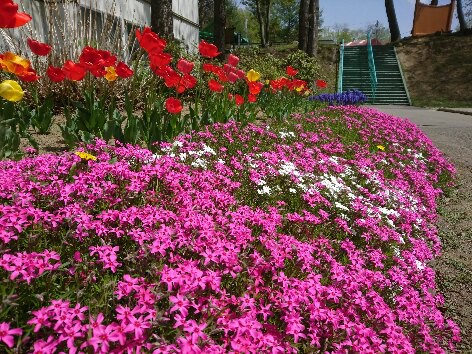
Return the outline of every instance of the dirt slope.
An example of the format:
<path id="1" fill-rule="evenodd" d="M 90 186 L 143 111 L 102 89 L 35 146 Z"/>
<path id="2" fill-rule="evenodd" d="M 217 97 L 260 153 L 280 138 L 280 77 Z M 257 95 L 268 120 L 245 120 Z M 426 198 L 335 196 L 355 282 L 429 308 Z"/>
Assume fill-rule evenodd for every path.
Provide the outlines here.
<path id="1" fill-rule="evenodd" d="M 396 48 L 405 77 L 407 86 L 414 105 L 432 107 L 472 107 L 472 34 L 465 35 L 455 34 L 444 34 L 413 38 L 407 38 L 397 44 Z"/>

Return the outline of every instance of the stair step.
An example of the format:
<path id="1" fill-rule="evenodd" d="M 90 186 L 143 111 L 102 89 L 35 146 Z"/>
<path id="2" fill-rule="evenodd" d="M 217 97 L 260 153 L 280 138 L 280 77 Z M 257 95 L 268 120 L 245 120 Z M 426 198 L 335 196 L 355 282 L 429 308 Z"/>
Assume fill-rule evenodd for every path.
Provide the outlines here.
<path id="1" fill-rule="evenodd" d="M 375 104 L 397 104 L 408 105 L 409 101 L 393 46 L 374 46 L 373 51 L 377 82 L 375 96 L 375 101 L 372 89 L 367 47 L 345 47 L 344 53 L 343 89 L 357 89 L 363 92 L 368 97 L 368 101 Z"/>

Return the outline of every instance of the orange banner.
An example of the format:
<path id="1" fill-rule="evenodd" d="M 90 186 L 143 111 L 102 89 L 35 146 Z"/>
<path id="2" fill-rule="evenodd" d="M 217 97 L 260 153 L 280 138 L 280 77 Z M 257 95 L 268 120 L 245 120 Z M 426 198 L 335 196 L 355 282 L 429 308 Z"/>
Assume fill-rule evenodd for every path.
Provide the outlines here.
<path id="1" fill-rule="evenodd" d="M 453 16 L 455 5 L 455 0 L 452 0 L 449 5 L 436 6 L 424 4 L 417 0 L 416 0 L 412 34 L 414 36 L 418 36 L 430 34 L 438 32 L 447 32 L 451 31 L 452 18 Z"/>

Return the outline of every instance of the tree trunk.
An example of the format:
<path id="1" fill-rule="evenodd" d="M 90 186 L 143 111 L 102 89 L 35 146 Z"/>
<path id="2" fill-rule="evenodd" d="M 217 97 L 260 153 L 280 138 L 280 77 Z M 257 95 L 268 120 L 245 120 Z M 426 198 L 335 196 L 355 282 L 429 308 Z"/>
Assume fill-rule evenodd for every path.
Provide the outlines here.
<path id="1" fill-rule="evenodd" d="M 263 10 L 261 4 L 261 0 L 256 0 L 256 15 L 258 22 L 259 26 L 259 30 L 261 42 L 261 46 L 263 47 L 267 47 L 268 46 L 267 41 L 267 35 L 266 30 L 267 28 L 264 21 Z"/>
<path id="2" fill-rule="evenodd" d="M 319 28 L 319 0 L 310 0 L 309 9 L 309 28 L 308 33 L 307 54 L 312 57 L 317 55 L 318 46 Z"/>
<path id="3" fill-rule="evenodd" d="M 388 19 L 391 38 L 391 42 L 395 42 L 401 39 L 400 31 L 399 28 L 395 11 L 394 3 L 393 0 L 385 0 L 385 4 L 387 16 Z"/>
<path id="4" fill-rule="evenodd" d="M 224 59 L 225 53 L 225 35 L 226 17 L 225 0 L 214 0 L 214 32 L 215 44 L 221 53 L 219 57 Z"/>
<path id="5" fill-rule="evenodd" d="M 299 19 L 298 42 L 298 49 L 307 52 L 308 29 L 308 9 L 309 1 L 307 0 L 300 0 Z"/>
<path id="6" fill-rule="evenodd" d="M 161 36 L 167 39 L 173 39 L 173 23 L 172 4 L 172 0 L 151 0 L 151 27 L 153 31 L 157 33 Z"/>
<path id="7" fill-rule="evenodd" d="M 462 32 L 467 30 L 467 23 L 464 16 L 463 8 L 462 4 L 462 0 L 457 0 L 457 14 L 460 26 L 460 31 Z"/>
<path id="8" fill-rule="evenodd" d="M 265 0 L 264 5 L 264 21 L 265 31 L 264 29 L 265 34 L 265 38 L 266 42 L 265 45 L 266 47 L 270 45 L 270 16 L 271 0 Z"/>

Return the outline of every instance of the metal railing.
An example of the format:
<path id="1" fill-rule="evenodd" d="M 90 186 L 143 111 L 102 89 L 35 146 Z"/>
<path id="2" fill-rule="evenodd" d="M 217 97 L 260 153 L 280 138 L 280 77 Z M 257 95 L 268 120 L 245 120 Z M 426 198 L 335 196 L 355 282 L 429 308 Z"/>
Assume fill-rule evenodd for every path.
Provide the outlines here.
<path id="1" fill-rule="evenodd" d="M 338 83 L 337 88 L 338 86 L 338 92 L 342 92 L 343 86 L 343 81 L 344 61 L 344 38 L 340 46 L 340 51 L 338 75 Z"/>
<path id="2" fill-rule="evenodd" d="M 371 85 L 372 95 L 372 103 L 375 103 L 376 92 L 377 86 L 377 77 L 375 65 L 371 40 L 371 32 L 370 30 L 367 34 L 367 40 L 368 60 L 369 68 Z"/>

